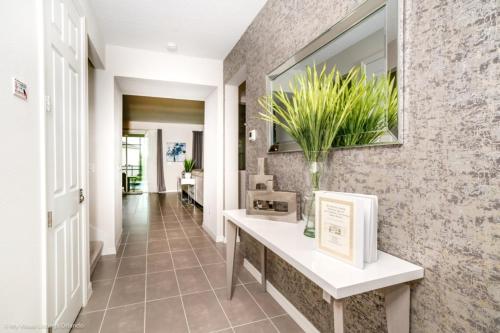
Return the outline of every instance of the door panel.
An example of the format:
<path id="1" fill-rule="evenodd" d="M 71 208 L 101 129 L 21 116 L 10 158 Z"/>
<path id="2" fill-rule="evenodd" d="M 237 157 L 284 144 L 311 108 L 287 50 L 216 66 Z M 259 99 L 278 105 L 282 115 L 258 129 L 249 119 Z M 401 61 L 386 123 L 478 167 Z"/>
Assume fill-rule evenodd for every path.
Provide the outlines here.
<path id="1" fill-rule="evenodd" d="M 45 2 L 46 28 L 46 87 L 51 103 L 51 110 L 46 114 L 47 156 L 47 209 L 52 212 L 52 226 L 48 230 L 48 284 L 47 288 L 48 308 L 48 324 L 53 327 L 53 332 L 68 332 L 82 305 L 82 287 L 81 278 L 82 266 L 81 249 L 82 245 L 81 220 L 81 212 L 79 200 L 79 192 L 81 185 L 81 174 L 80 166 L 82 155 L 80 151 L 80 129 L 82 89 L 81 82 L 82 64 L 80 60 L 82 30 L 78 13 L 71 0 L 53 0 Z"/>
<path id="2" fill-rule="evenodd" d="M 54 32 L 59 34 L 60 38 L 60 40 L 64 40 L 64 34 L 63 36 L 64 28 L 63 30 L 64 24 L 64 1 L 58 0 L 52 0 L 51 3 L 50 9 L 51 18 L 50 22 L 52 23 Z"/>
<path id="3" fill-rule="evenodd" d="M 53 48 L 51 49 L 52 67 L 52 89 L 51 93 L 52 107 L 52 119 L 53 127 L 50 140 L 53 150 L 52 160 L 53 158 L 52 168 L 54 176 L 54 195 L 63 194 L 64 188 L 64 141 L 59 139 L 56 133 L 64 133 L 64 95 L 63 90 L 65 67 L 64 57 L 59 53 L 57 49 Z"/>
<path id="4" fill-rule="evenodd" d="M 58 254 L 58 258 L 54 258 L 54 270 L 55 284 L 60 287 L 54 290 L 55 296 L 54 312 L 54 316 L 56 320 L 61 317 L 64 312 L 67 306 L 66 289 L 67 284 L 66 267 L 66 260 L 67 238 L 66 223 L 62 223 L 54 229 L 54 235 L 54 252 Z"/>
<path id="5" fill-rule="evenodd" d="M 71 243 L 69 247 L 71 258 L 70 262 L 71 264 L 71 268 L 70 291 L 73 298 L 76 292 L 77 293 L 80 287 L 81 268 L 80 255 L 80 230 L 81 230 L 79 214 L 73 216 L 70 222 L 70 237 Z"/>
<path id="6" fill-rule="evenodd" d="M 69 159 L 68 160 L 68 184 L 70 190 L 79 190 L 78 171 L 79 162 L 78 157 L 79 153 L 78 148 L 78 137 L 79 115 L 79 102 L 78 98 L 79 80 L 79 76 L 74 69 L 70 67 L 68 72 L 69 78 L 68 77 L 69 89 L 69 100 L 68 117 L 69 125 L 68 129 L 69 133 L 67 138 Z"/>

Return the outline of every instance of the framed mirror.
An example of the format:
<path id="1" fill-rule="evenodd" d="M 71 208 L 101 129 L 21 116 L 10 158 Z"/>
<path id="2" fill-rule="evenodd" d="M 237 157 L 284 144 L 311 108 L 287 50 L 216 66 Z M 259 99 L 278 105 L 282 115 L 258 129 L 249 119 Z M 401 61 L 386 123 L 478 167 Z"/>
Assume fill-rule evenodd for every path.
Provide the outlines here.
<path id="1" fill-rule="evenodd" d="M 347 16 L 294 55 L 273 71 L 267 75 L 267 94 L 271 95 L 282 88 L 285 92 L 290 91 L 289 84 L 297 75 L 305 74 L 307 67 L 315 66 L 319 72 L 324 66 L 329 73 L 334 67 L 343 75 L 347 74 L 352 67 L 361 67 L 366 73 L 368 78 L 385 75 L 394 81 L 394 92 L 396 96 L 397 105 L 391 108 L 386 108 L 383 114 L 374 118 L 369 114 L 363 117 L 372 117 L 362 125 L 353 130 L 346 125 L 340 132 L 332 148 L 340 148 L 373 145 L 402 144 L 402 132 L 402 77 L 402 56 L 400 36 L 400 11 L 397 0 L 367 0 Z M 300 147 L 285 131 L 275 124 L 270 124 L 268 133 L 269 143 L 269 152 L 280 152 L 301 151 Z M 351 112 L 355 118 L 355 112 Z"/>

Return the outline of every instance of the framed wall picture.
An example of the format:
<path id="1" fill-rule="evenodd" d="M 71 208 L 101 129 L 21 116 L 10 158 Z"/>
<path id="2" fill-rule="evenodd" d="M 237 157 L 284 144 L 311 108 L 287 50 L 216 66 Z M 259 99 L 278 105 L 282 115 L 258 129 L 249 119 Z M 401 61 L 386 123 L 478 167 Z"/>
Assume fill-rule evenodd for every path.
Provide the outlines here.
<path id="1" fill-rule="evenodd" d="M 316 192 L 316 244 L 318 250 L 328 255 L 354 266 L 358 268 L 363 268 L 364 264 L 364 219 L 363 206 L 357 198 L 351 198 L 344 196 L 338 196 L 331 192 Z"/>
<path id="2" fill-rule="evenodd" d="M 166 151 L 167 162 L 182 162 L 185 160 L 186 150 L 186 143 L 176 142 L 172 142 L 174 143 L 167 143 L 167 153 Z"/>

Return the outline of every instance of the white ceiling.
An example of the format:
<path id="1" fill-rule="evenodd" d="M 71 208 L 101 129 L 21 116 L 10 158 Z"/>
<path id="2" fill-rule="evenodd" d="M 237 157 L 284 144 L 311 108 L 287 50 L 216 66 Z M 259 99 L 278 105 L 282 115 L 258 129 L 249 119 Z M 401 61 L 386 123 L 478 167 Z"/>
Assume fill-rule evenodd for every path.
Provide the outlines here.
<path id="1" fill-rule="evenodd" d="M 218 59 L 224 59 L 263 6 L 267 0 L 90 0 L 106 43 L 136 48 L 167 52 L 166 47 L 168 42 L 175 42 L 178 46 L 177 54 Z"/>
<path id="2" fill-rule="evenodd" d="M 117 82 L 124 95 L 148 96 L 152 97 L 169 98 L 200 101 L 204 101 L 206 98 L 215 88 L 212 86 L 201 85 L 176 82 L 162 81 L 123 77 L 116 77 Z"/>

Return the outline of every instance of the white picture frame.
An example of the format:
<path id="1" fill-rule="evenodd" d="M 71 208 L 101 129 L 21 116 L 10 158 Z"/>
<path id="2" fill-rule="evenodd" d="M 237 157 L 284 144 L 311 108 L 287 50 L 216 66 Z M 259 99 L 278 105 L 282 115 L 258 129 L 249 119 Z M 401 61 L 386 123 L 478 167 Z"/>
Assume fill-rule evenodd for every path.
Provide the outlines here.
<path id="1" fill-rule="evenodd" d="M 365 229 L 363 206 L 363 202 L 357 198 L 348 198 L 344 196 L 339 196 L 332 192 L 316 192 L 315 196 L 316 202 L 316 235 L 315 242 L 317 250 L 336 259 L 353 266 L 362 269 L 364 266 L 364 237 Z"/>

